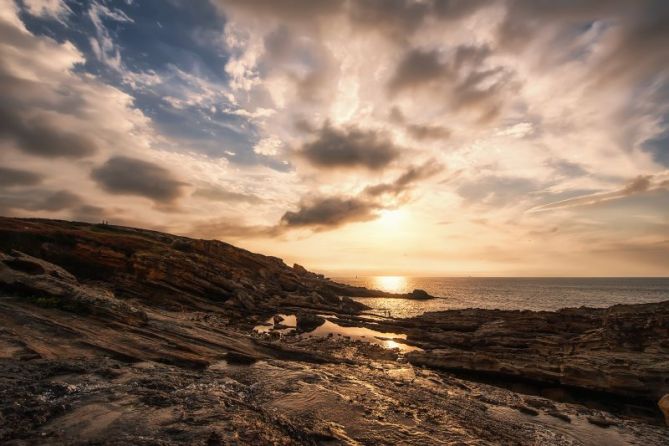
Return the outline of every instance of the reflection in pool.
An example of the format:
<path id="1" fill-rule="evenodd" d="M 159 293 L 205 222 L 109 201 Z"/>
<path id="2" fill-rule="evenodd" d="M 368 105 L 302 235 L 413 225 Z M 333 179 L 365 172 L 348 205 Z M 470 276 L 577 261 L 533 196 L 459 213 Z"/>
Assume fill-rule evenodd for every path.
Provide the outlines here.
<path id="1" fill-rule="evenodd" d="M 262 324 L 258 325 L 254 327 L 254 331 L 261 333 L 269 333 L 270 331 L 279 333 L 284 334 L 289 332 L 295 329 L 296 325 L 296 315 L 276 314 L 278 315 L 273 316 L 268 319 Z M 275 327 L 275 320 L 278 316 L 283 319 L 278 322 L 279 327 Z M 283 327 L 285 328 L 278 328 Z"/>
<path id="2" fill-rule="evenodd" d="M 358 340 L 376 344 L 388 349 L 398 349 L 403 352 L 420 351 L 420 348 L 408 345 L 401 341 L 406 340 L 406 334 L 378 331 L 363 327 L 348 327 L 326 320 L 323 324 L 311 331 L 299 335 L 308 337 L 345 336 L 354 340 Z M 284 335 L 294 331 L 296 323 L 296 319 L 295 315 L 286 315 L 280 314 L 284 321 L 281 321 L 279 327 L 286 326 L 286 328 L 275 328 L 274 321 L 274 317 L 269 318 L 264 324 L 254 327 L 254 331 L 261 333 L 268 333 L 272 332 Z"/>

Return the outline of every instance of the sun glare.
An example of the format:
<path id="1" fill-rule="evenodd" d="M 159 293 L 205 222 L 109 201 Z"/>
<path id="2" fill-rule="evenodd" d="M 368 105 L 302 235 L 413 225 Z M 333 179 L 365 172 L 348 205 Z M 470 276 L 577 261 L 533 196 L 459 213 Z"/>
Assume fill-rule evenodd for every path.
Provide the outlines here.
<path id="1" fill-rule="evenodd" d="M 404 292 L 406 287 L 406 278 L 402 276 L 378 276 L 374 278 L 374 287 L 387 292 L 400 293 Z"/>
<path id="2" fill-rule="evenodd" d="M 402 224 L 405 218 L 405 214 L 402 210 L 398 209 L 392 210 L 384 210 L 380 212 L 379 217 L 377 221 L 382 227 L 389 229 L 398 229 Z"/>

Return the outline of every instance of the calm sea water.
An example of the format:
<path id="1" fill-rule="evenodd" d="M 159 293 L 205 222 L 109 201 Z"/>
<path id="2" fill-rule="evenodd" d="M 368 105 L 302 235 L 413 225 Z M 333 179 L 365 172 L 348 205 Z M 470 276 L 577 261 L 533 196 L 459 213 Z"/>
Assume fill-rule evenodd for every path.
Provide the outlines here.
<path id="1" fill-rule="evenodd" d="M 617 304 L 647 303 L 669 300 L 669 278 L 470 278 L 427 278 L 392 276 L 374 276 L 376 277 L 335 278 L 338 282 L 399 293 L 409 292 L 415 289 L 424 289 L 430 294 L 442 298 L 425 301 L 377 298 L 355 298 L 359 301 L 373 308 L 372 313 L 381 314 L 388 309 L 393 317 L 409 317 L 421 314 L 427 311 L 468 308 L 546 310 L 556 310 L 561 308 L 586 306 L 591 307 L 605 307 Z"/>

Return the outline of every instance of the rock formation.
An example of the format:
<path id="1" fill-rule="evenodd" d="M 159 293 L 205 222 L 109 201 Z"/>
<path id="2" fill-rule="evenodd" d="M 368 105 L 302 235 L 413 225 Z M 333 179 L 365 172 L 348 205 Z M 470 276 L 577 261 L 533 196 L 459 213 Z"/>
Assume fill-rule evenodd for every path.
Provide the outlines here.
<path id="1" fill-rule="evenodd" d="M 427 313 L 411 320 L 397 321 L 392 329 L 404 327 L 409 341 L 425 350 L 409 354 L 409 361 L 418 365 L 512 377 L 611 393 L 626 397 L 636 397 L 658 401 L 669 389 L 669 302 L 655 304 L 617 305 L 607 309 L 579 308 L 548 312 L 487 310 L 472 309 Z"/>
<path id="2" fill-rule="evenodd" d="M 430 298 L 419 289 L 404 296 L 340 284 L 298 266 L 289 267 L 277 258 L 255 254 L 218 241 L 195 240 L 146 230 L 50 220 L 0 218 L 0 444 L 407 444 L 588 444 L 593 437 L 608 444 L 623 444 L 630 438 L 642 445 L 669 444 L 669 431 L 654 424 L 659 408 L 667 414 L 669 363 L 669 303 L 623 306 L 606 309 L 571 309 L 554 312 L 467 310 L 430 313 L 411 319 L 370 318 L 352 297 Z M 450 371 L 478 373 L 599 391 L 618 398 L 652 402 L 651 423 L 577 405 L 567 405 L 537 396 L 529 396 L 453 376 Z M 345 325 L 406 334 L 407 342 L 424 349 L 406 354 L 345 336 L 311 337 L 305 333 L 329 320 Z M 267 323 L 283 328 L 280 314 L 295 316 L 297 330 L 287 334 L 253 332 L 254 325 Z M 583 425 L 602 430 L 593 436 Z"/>

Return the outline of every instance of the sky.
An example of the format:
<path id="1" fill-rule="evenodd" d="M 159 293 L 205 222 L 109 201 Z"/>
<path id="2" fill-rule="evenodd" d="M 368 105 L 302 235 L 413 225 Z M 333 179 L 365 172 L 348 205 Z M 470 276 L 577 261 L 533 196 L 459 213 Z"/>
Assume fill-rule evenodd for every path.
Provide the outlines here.
<path id="1" fill-rule="evenodd" d="M 330 275 L 501 276 L 669 276 L 669 3 L 665 0 L 115 0 L 0 0 L 0 215 L 53 218 L 144 227 L 198 238 L 219 239 Z"/>

